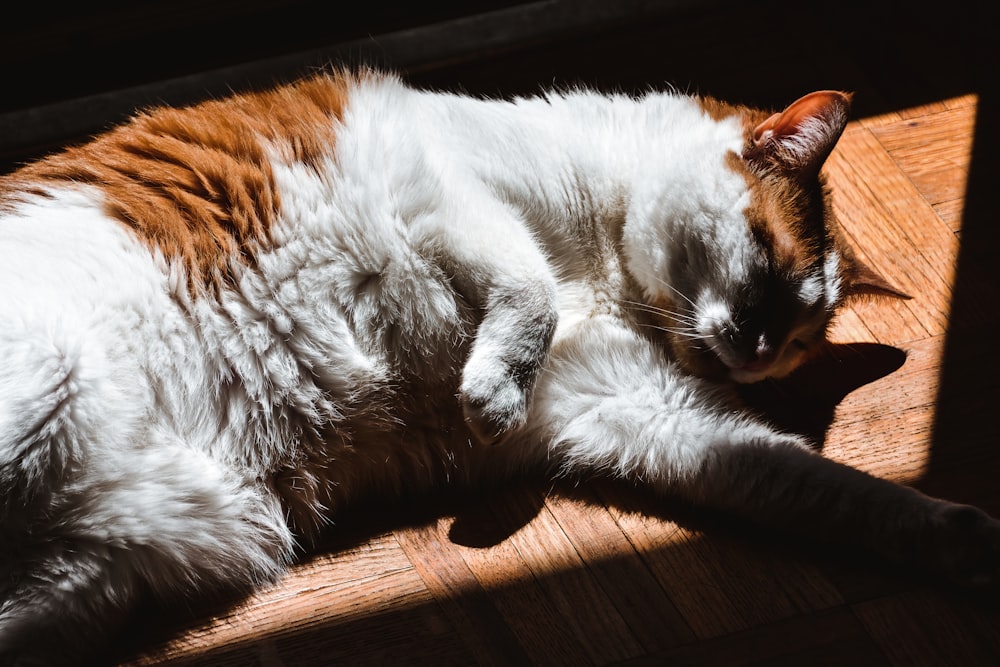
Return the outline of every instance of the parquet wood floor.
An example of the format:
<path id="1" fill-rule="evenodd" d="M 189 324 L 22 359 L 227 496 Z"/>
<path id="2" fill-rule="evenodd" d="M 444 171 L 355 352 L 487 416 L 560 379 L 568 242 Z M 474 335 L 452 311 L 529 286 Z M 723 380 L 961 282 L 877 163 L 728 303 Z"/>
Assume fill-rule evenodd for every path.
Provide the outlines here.
<path id="1" fill-rule="evenodd" d="M 246 600 L 167 618 L 149 610 L 136 617 L 108 663 L 125 665 L 832 665 L 1000 665 L 1000 603 L 966 594 L 852 552 L 824 549 L 717 517 L 698 516 L 653 502 L 638 489 L 597 481 L 571 486 L 532 481 L 503 493 L 448 496 L 362 510 L 344 520 L 321 553 L 304 559 L 281 583 Z M 418 84 L 501 94 L 530 91 L 545 83 L 577 80 L 630 90 L 667 80 L 733 99 L 778 106 L 816 87 L 856 90 L 855 117 L 826 167 L 842 225 L 859 253 L 913 299 L 859 303 L 846 310 L 835 325 L 831 354 L 791 382 L 748 395 L 780 422 L 818 437 L 826 455 L 877 475 L 1000 514 L 1000 428 L 996 410 L 1000 374 L 996 197 L 998 97 L 985 77 L 996 63 L 983 17 L 961 1 L 944 14 L 926 15 L 904 3 L 854 3 L 810 13 L 788 2 L 687 11 L 649 24 L 410 68 L 406 75 Z"/>

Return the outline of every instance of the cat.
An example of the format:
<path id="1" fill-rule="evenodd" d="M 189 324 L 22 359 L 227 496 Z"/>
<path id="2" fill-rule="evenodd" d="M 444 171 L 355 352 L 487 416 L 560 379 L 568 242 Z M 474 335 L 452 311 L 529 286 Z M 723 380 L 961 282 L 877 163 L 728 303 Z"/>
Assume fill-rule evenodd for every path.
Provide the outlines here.
<path id="1" fill-rule="evenodd" d="M 337 70 L 271 89 L 183 107 L 151 109 L 88 142 L 24 166 L 0 179 L 0 654 L 17 665 L 76 658 L 106 640 L 144 594 L 165 601 L 252 590 L 278 578 L 339 512 L 362 499 L 539 472 L 555 475 L 612 475 L 688 503 L 821 539 L 847 542 L 971 587 L 994 586 L 1000 578 L 1000 523 L 976 508 L 940 501 L 825 459 L 798 436 L 782 432 L 735 402 L 733 386 L 788 375 L 820 347 L 837 308 L 854 297 L 905 297 L 857 258 L 838 229 L 821 167 L 846 127 L 852 97 L 837 91 L 814 91 L 775 113 L 668 90 L 634 97 L 579 89 L 505 101 L 414 89 L 389 72 Z"/>

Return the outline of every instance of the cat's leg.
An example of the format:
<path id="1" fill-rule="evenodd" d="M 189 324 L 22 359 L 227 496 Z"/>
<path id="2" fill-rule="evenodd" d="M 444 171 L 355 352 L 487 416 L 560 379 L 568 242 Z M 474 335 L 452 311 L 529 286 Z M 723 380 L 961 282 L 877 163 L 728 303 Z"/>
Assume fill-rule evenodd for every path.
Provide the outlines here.
<path id="1" fill-rule="evenodd" d="M 734 409 L 727 396 L 705 381 L 679 374 L 663 357 L 660 351 L 627 329 L 594 322 L 579 329 L 570 340 L 559 336 L 537 387 L 529 425 L 535 435 L 550 443 L 546 455 L 567 471 L 599 471 L 634 480 L 698 506 L 738 514 L 755 521 L 812 538 L 863 548 L 890 559 L 929 568 L 959 584 L 977 586 L 1000 585 L 1000 522 L 975 508 L 941 501 L 822 457 L 795 436 L 782 434 Z"/>
<path id="2" fill-rule="evenodd" d="M 0 570 L 4 579 L 0 584 L 0 665 L 61 665 L 86 664 L 95 649 L 121 626 L 140 593 L 135 570 L 115 566 L 112 551 L 107 545 L 90 542 L 53 542 L 27 547 L 24 536 L 17 536 L 20 543 L 18 551 L 4 553 L 0 559 Z"/>
<path id="3" fill-rule="evenodd" d="M 56 664 L 64 660 L 76 665 L 88 651 L 100 646 L 145 593 L 167 602 L 210 591 L 246 592 L 281 575 L 290 559 L 293 541 L 277 501 L 266 490 L 246 482 L 211 459 L 165 435 L 154 433 L 141 446 L 130 452 L 106 452 L 77 479 L 54 491 L 41 507 L 30 508 L 30 512 L 47 514 L 47 521 L 28 516 L 29 529 L 11 520 L 0 555 L 0 664 Z"/>
<path id="4" fill-rule="evenodd" d="M 488 197 L 473 201 L 460 214 L 474 218 L 448 222 L 460 215 L 443 216 L 428 223 L 424 231 L 429 241 L 424 248 L 449 274 L 455 287 L 482 315 L 461 378 L 460 395 L 467 423 L 481 441 L 492 442 L 525 423 L 530 395 L 538 372 L 546 357 L 558 317 L 555 279 L 535 239 L 511 210 Z"/>

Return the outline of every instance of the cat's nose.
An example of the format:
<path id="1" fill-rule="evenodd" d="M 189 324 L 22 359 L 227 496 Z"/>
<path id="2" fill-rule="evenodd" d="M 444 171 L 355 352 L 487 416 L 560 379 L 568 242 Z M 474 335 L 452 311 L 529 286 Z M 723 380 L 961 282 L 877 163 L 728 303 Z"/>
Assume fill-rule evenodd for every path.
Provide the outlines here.
<path id="1" fill-rule="evenodd" d="M 777 358 L 776 353 L 770 350 L 764 353 L 758 353 L 752 358 L 740 366 L 739 369 L 749 372 L 756 373 L 765 371 L 773 365 Z"/>
<path id="2" fill-rule="evenodd" d="M 713 337 L 714 342 L 713 349 L 719 360 L 728 368 L 736 381 L 748 381 L 753 378 L 764 375 L 777 360 L 777 350 L 763 333 L 755 334 L 741 330 L 733 323 L 724 323 L 719 326 Z"/>
<path id="3" fill-rule="evenodd" d="M 734 368 L 751 373 L 757 373 L 765 371 L 773 365 L 777 359 L 777 350 L 762 334 L 758 339 L 756 346 L 752 353 L 743 361 Z"/>

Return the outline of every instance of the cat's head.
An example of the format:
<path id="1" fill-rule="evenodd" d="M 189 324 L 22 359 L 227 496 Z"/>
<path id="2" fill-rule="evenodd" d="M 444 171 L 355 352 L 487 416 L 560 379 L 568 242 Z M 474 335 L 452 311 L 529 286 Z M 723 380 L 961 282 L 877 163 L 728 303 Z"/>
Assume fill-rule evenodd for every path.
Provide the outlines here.
<path id="1" fill-rule="evenodd" d="M 840 92 L 822 91 L 805 96 L 774 115 L 709 101 L 703 104 L 719 129 L 699 146 L 710 155 L 697 158 L 697 178 L 687 179 L 684 191 L 661 188 L 645 209 L 634 209 L 626 223 L 624 245 L 632 274 L 640 284 L 677 361 L 694 374 L 746 383 L 789 374 L 820 346 L 836 309 L 855 294 L 880 294 L 907 298 L 859 260 L 844 240 L 833 215 L 830 193 L 820 170 L 846 126 L 851 96 Z"/>

